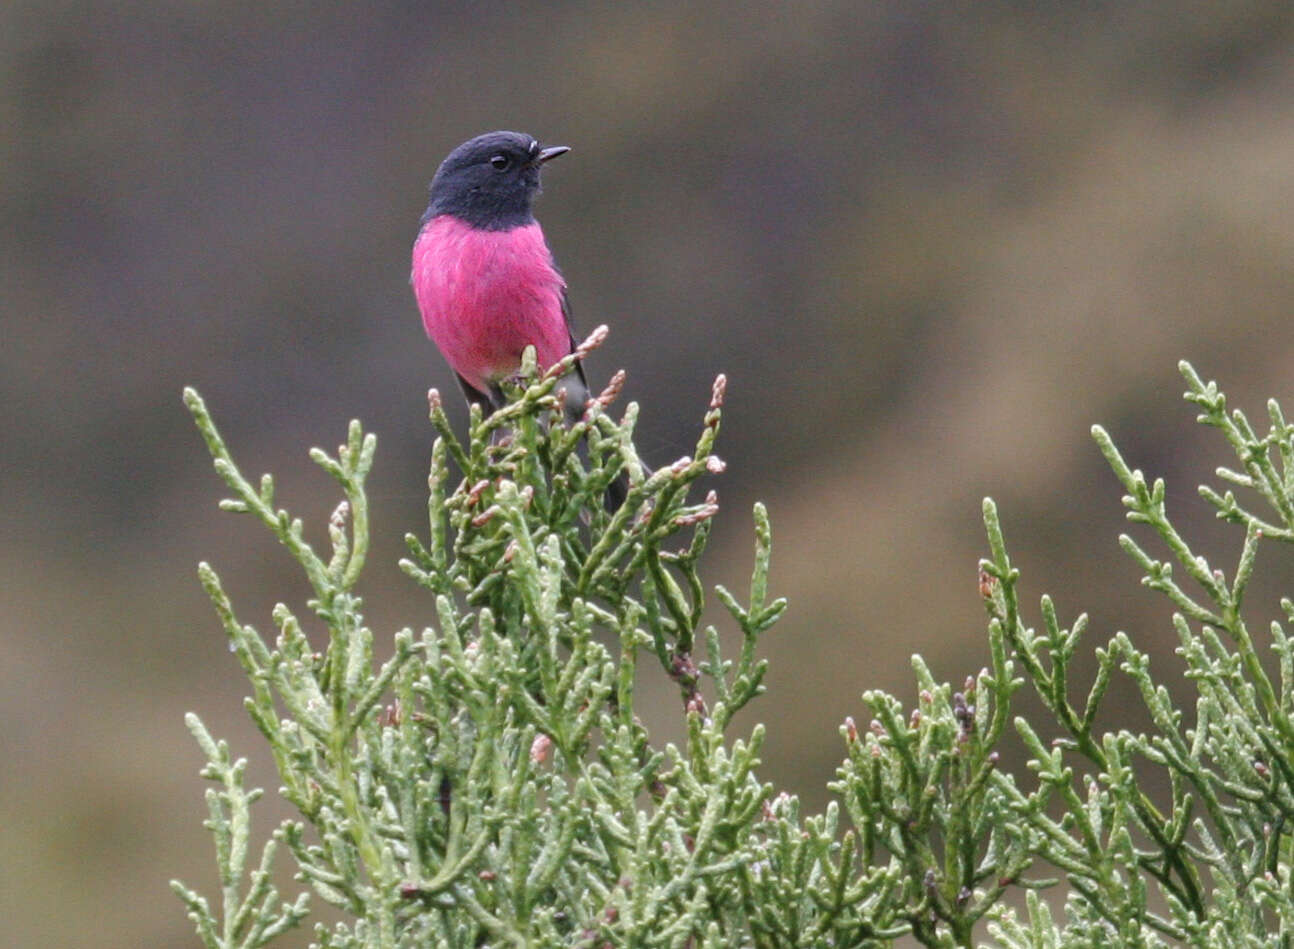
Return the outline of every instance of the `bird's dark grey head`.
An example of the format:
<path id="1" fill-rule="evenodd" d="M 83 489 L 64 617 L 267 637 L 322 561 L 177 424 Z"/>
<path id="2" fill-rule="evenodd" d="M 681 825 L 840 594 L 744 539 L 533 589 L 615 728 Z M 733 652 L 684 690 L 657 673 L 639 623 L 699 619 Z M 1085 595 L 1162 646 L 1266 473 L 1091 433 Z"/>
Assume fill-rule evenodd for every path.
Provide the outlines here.
<path id="1" fill-rule="evenodd" d="M 544 163 L 568 151 L 566 146 L 544 147 L 531 136 L 518 132 L 496 131 L 477 136 L 454 149 L 440 165 L 430 185 L 430 204 L 422 221 L 444 214 L 451 214 L 479 228 L 494 230 L 507 230 L 530 223 L 533 219 L 531 209 L 532 200 L 540 190 L 540 171 Z"/>

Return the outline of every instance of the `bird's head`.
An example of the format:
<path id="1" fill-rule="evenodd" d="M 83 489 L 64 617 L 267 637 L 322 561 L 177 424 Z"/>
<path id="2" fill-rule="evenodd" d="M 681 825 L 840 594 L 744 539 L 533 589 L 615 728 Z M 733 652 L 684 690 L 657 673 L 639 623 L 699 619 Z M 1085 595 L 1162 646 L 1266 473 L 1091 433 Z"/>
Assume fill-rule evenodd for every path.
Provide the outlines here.
<path id="1" fill-rule="evenodd" d="M 458 146 L 443 161 L 431 182 L 429 206 L 424 220 L 443 214 L 451 214 L 479 228 L 505 231 L 532 221 L 531 206 L 534 196 L 540 192 L 540 170 L 546 162 L 569 151 L 567 146 L 543 146 L 531 136 L 518 132 L 496 131 L 478 136 Z"/>

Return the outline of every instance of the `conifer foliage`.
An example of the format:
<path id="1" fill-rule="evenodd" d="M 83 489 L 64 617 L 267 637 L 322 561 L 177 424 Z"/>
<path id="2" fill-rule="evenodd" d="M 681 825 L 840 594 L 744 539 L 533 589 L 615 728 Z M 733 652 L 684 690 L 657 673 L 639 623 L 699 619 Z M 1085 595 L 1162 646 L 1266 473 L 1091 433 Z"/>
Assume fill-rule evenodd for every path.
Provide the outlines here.
<path id="1" fill-rule="evenodd" d="M 206 758 L 208 826 L 216 847 L 219 899 L 173 882 L 205 947 L 243 949 L 266 945 L 308 919 L 312 898 L 338 906 L 344 922 L 313 928 L 316 947 L 881 947 L 904 935 L 926 946 L 1265 946 L 1294 939 L 1290 817 L 1294 814 L 1294 655 L 1281 621 L 1258 633 L 1241 609 L 1259 546 L 1294 540 L 1294 429 L 1272 401 L 1263 435 L 1183 362 L 1188 397 L 1239 458 L 1203 496 L 1244 533 L 1230 577 L 1193 550 L 1167 517 L 1164 484 L 1129 468 L 1103 429 L 1093 435 L 1128 494 L 1123 500 L 1141 533 L 1120 540 L 1153 589 L 1170 599 L 1190 696 L 1152 676 L 1147 658 L 1123 632 L 1098 647 L 1093 681 L 1075 682 L 1070 661 L 1092 643 L 1084 615 L 1065 626 L 1050 598 L 1042 598 L 1039 629 L 1026 621 L 994 504 L 983 503 L 990 555 L 981 562 L 979 591 L 989 612 L 986 668 L 954 691 L 915 656 L 916 706 L 875 690 L 862 694 L 871 722 L 841 726 L 844 752 L 824 814 L 803 815 L 798 800 L 758 780 L 762 724 L 740 734 L 733 717 L 765 690 L 758 644 L 787 606 L 768 594 L 771 531 L 763 506 L 754 508 L 756 548 L 749 592 L 714 588 L 725 630 L 710 623 L 699 565 L 719 503 L 696 484 L 724 470 L 715 451 L 726 381 L 718 378 L 692 454 L 651 473 L 633 448 L 637 406 L 612 419 L 620 375 L 573 426 L 563 425 L 561 377 L 606 335 L 600 329 L 566 361 L 541 374 L 529 356 L 506 407 L 485 418 L 474 408 L 466 440 L 456 436 L 434 390 L 427 532 L 408 535 L 404 572 L 428 594 L 421 625 L 382 637 L 366 626 L 357 589 L 369 546 L 367 479 L 377 442 L 354 421 L 338 454 L 310 453 L 341 489 L 325 555 L 308 544 L 302 523 L 276 504 L 273 477 L 245 478 L 194 390 L 184 398 L 231 494 L 220 506 L 264 523 L 303 570 L 313 592 L 303 615 L 280 603 L 268 635 L 241 620 L 209 564 L 198 572 L 251 686 L 247 703 L 295 812 L 254 852 L 244 765 L 190 713 L 187 722 Z M 635 711 L 636 687 L 648 675 L 673 682 L 686 735 L 679 744 L 655 742 Z M 1145 734 L 1101 731 L 1103 696 L 1116 675 L 1134 681 L 1155 727 Z M 1048 715 L 1029 721 L 1011 710 L 1022 687 L 1036 691 Z M 286 899 L 272 881 L 279 856 L 290 861 L 301 892 Z M 631 485 L 625 503 L 607 511 L 602 498 L 622 471 Z M 1001 751 L 1022 742 L 1029 769 L 1008 774 Z M 1282 600 L 1284 623 L 1294 622 L 1294 601 Z M 1167 795 L 1145 790 L 1166 775 Z"/>

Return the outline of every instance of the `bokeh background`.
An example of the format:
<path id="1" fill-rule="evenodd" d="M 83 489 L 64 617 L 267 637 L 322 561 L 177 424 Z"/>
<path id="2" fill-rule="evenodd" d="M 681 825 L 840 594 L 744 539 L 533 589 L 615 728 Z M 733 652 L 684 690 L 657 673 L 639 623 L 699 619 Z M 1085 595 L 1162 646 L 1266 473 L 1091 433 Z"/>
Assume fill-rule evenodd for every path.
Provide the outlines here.
<path id="1" fill-rule="evenodd" d="M 306 459 L 310 445 L 336 446 L 352 416 L 378 433 L 372 566 L 362 591 L 379 634 L 430 621 L 429 603 L 396 569 L 403 531 L 425 523 L 426 388 L 454 384 L 423 333 L 407 286 L 408 252 L 434 166 L 455 143 L 484 130 L 513 127 L 574 149 L 548 171 L 539 213 L 569 281 L 580 327 L 609 323 L 614 333 L 589 366 L 596 381 L 623 365 L 642 410 L 640 450 L 657 465 L 689 452 L 716 372 L 730 378 L 710 579 L 740 586 L 750 567 L 752 501 L 768 503 L 776 536 L 772 585 L 792 606 L 766 644 L 769 692 L 745 721 L 768 721 L 765 776 L 820 807 L 842 749 L 836 728 L 873 686 L 913 699 L 910 654 L 924 653 L 939 677 L 958 682 L 985 664 L 984 614 L 976 589 L 981 497 L 996 497 L 1029 602 L 1050 589 L 1064 617 L 1091 612 L 1091 646 L 1125 628 L 1169 682 L 1178 674 L 1168 613 L 1117 548 L 1121 492 L 1087 434 L 1093 421 L 1107 425 L 1133 464 L 1168 479 L 1170 504 L 1200 548 L 1230 567 L 1240 538 L 1210 518 L 1193 487 L 1230 458 L 1181 401 L 1176 361 L 1187 357 L 1259 418 L 1268 394 L 1293 399 L 1294 6 L 1275 0 L 1102 2 L 484 3 L 259 4 L 11 0 L 0 8 L 0 524 L 0 915 L 11 946 L 195 946 L 190 926 L 165 884 L 176 875 L 210 893 L 216 888 L 195 749 L 181 719 L 192 709 L 251 760 L 255 780 L 269 788 L 263 824 L 277 816 L 274 777 L 239 703 L 246 687 L 194 576 L 199 558 L 220 569 L 245 619 L 264 628 L 275 600 L 301 604 L 306 590 L 285 555 L 254 523 L 215 510 L 222 489 L 178 398 L 185 383 L 200 388 L 247 472 L 275 471 L 281 499 L 318 530 L 335 501 L 330 481 Z M 1267 553 L 1251 601 L 1261 629 L 1294 581 L 1288 561 Z M 677 700 L 659 688 L 660 727 L 676 726 Z M 1137 713 L 1112 707 L 1108 724 L 1137 726 Z"/>

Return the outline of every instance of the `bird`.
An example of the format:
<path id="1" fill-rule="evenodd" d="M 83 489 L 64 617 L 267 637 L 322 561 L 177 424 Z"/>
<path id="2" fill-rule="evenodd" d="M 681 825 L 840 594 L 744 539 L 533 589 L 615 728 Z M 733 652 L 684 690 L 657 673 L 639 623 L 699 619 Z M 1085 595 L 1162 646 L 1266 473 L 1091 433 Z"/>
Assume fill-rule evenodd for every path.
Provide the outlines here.
<path id="1" fill-rule="evenodd" d="M 466 399 L 488 415 L 506 403 L 501 384 L 519 371 L 524 348 L 534 345 L 538 367 L 543 371 L 572 352 L 576 346 L 566 285 L 533 212 L 533 202 L 540 192 L 540 173 L 547 163 L 571 151 L 567 145 L 544 145 L 531 135 L 510 131 L 494 131 L 473 137 L 452 150 L 439 166 L 430 184 L 429 202 L 412 249 L 411 284 L 424 328 L 455 374 Z M 580 417 L 590 396 L 583 366 L 578 363 L 564 381 L 567 420 Z M 619 507 L 628 483 L 622 475 L 607 491 L 607 508 Z"/>

